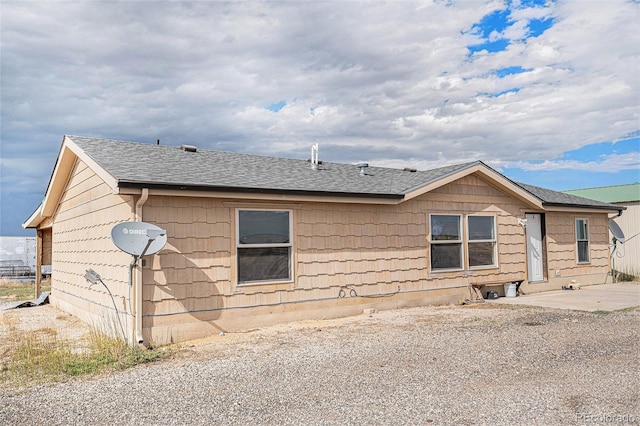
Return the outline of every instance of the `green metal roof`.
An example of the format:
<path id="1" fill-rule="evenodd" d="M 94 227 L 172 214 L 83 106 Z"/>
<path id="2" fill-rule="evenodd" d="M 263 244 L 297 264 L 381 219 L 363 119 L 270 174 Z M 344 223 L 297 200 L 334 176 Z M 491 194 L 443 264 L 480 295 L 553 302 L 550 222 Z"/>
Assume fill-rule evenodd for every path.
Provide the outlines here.
<path id="1" fill-rule="evenodd" d="M 561 191 L 567 194 L 575 195 L 586 198 L 608 203 L 622 203 L 627 202 L 640 201 L 640 182 L 622 185 L 589 188 L 572 190 Z"/>

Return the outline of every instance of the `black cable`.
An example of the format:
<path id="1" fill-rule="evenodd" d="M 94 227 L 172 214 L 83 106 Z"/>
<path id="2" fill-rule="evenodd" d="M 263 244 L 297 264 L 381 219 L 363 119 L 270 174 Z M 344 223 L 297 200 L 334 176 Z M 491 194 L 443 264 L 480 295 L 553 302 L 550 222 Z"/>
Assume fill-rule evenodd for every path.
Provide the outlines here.
<path id="1" fill-rule="evenodd" d="M 389 293 L 380 294 L 372 295 L 358 295 L 357 291 L 353 288 L 347 286 L 343 286 L 339 291 L 338 298 L 345 298 L 346 294 L 345 290 L 349 290 L 349 297 L 375 298 L 379 298 L 391 296 L 400 293 L 400 287 L 399 285 L 397 291 Z"/>
<path id="2" fill-rule="evenodd" d="M 124 340 L 126 340 L 126 338 L 123 326 L 120 318 L 119 311 L 117 307 L 113 296 L 110 290 L 102 280 L 101 278 L 98 278 L 98 280 L 107 290 L 110 296 L 116 312 L 116 316 L 121 329 L 122 335 Z"/>

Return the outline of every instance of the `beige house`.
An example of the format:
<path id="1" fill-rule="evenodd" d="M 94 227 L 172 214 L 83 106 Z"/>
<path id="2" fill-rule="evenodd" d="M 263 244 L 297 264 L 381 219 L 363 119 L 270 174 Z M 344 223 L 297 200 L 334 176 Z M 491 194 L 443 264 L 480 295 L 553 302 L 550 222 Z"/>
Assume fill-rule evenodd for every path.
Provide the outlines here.
<path id="1" fill-rule="evenodd" d="M 23 225 L 38 230 L 38 264 L 50 260 L 52 267 L 51 303 L 93 324 L 117 331 L 119 321 L 128 341 L 162 344 L 293 320 L 326 318 L 358 314 L 367 308 L 386 309 L 421 305 L 459 303 L 474 296 L 471 285 L 502 292 L 504 283 L 521 282 L 520 291 L 527 293 L 559 288 L 575 280 L 585 285 L 605 282 L 610 266 L 607 221 L 622 213 L 622 207 L 514 182 L 479 161 L 425 171 L 391 169 L 200 150 L 191 146 L 174 147 L 70 136 L 65 136 L 43 203 Z M 167 244 L 158 252 L 133 265 L 131 256 L 119 250 L 109 238 L 112 227 L 126 221 L 145 221 L 166 230 Z M 90 268 L 101 276 L 105 286 L 90 283 L 84 276 Z"/>

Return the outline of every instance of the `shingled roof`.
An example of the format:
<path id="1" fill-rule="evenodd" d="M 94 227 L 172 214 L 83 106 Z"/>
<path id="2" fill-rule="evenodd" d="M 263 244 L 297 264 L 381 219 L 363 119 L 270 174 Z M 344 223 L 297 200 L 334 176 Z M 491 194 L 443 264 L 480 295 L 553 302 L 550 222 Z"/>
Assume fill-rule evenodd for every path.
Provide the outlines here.
<path id="1" fill-rule="evenodd" d="M 399 203 L 420 195 L 467 175 L 474 174 L 535 210 L 550 208 L 574 208 L 620 212 L 624 207 L 512 181 L 480 161 L 471 162 L 422 171 L 368 166 L 362 176 L 358 165 L 324 162 L 314 171 L 308 160 L 294 159 L 195 149 L 76 136 L 65 136 L 58 159 L 42 203 L 25 223 L 23 227 L 35 227 L 53 214 L 76 158 L 80 158 L 117 192 L 155 190 L 202 191 L 235 194 L 260 194 L 261 198 L 274 196 L 278 201 L 282 195 L 299 199 L 311 197 L 336 197 L 345 202 Z"/>
<path id="2" fill-rule="evenodd" d="M 390 198 L 403 198 L 405 194 L 416 188 L 479 163 L 475 162 L 422 171 L 415 171 L 378 167 L 366 167 L 366 176 L 360 176 L 357 165 L 325 162 L 319 166 L 319 170 L 313 170 L 308 160 L 262 156 L 228 152 L 200 150 L 189 152 L 176 147 L 73 136 L 67 137 L 116 180 L 119 187 L 137 188 L 141 187 L 244 192 L 262 192 L 303 193 L 311 195 L 358 196 Z"/>
<path id="3" fill-rule="evenodd" d="M 606 203 L 591 199 L 539 187 L 518 182 L 517 184 L 519 185 L 542 201 L 544 206 L 568 206 L 588 208 L 605 209 L 624 210 L 625 208 L 614 204 Z"/>

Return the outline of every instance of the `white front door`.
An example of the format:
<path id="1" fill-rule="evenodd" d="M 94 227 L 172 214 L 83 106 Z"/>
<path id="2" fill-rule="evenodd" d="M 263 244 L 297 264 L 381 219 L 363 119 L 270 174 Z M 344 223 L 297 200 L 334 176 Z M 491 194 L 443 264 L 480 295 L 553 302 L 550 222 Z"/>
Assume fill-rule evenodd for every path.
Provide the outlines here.
<path id="1" fill-rule="evenodd" d="M 526 214 L 526 242 L 528 274 L 528 282 L 542 281 L 544 279 L 543 268 L 543 254 L 541 214 Z"/>

